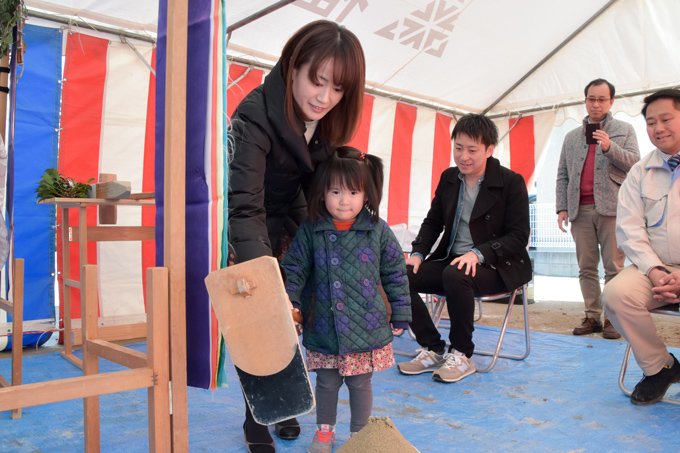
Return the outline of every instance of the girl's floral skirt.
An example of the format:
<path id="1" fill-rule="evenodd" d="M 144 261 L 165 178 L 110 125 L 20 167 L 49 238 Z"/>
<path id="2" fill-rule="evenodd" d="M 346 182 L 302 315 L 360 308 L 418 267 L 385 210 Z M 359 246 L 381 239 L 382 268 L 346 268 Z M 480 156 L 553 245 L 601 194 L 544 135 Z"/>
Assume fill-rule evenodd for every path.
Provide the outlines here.
<path id="1" fill-rule="evenodd" d="M 342 356 L 338 355 L 328 355 L 313 351 L 306 350 L 306 363 L 309 372 L 318 369 L 338 369 L 341 376 L 351 376 L 363 374 L 374 371 L 381 371 L 387 369 L 395 364 L 392 343 L 380 349 L 368 352 L 360 353 L 354 353 Z"/>

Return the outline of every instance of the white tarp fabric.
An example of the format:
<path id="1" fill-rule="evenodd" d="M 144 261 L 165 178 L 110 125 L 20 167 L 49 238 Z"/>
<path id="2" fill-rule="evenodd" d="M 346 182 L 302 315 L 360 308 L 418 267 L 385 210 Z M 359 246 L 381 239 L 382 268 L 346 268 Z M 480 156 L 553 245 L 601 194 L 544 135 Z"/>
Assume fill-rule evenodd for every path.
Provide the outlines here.
<path id="1" fill-rule="evenodd" d="M 158 0 L 29 0 L 25 0 L 25 5 L 30 8 L 70 16 L 86 19 L 121 28 L 137 31 L 145 31 L 155 35 L 157 31 L 158 5 Z"/>
<path id="2" fill-rule="evenodd" d="M 528 0 L 516 2 L 486 0 L 360 1 L 354 2 L 309 0 L 296 2 L 233 32 L 229 46 L 263 59 L 267 54 L 276 56 L 288 36 L 303 23 L 322 18 L 339 21 L 359 36 L 367 55 L 367 79 L 371 86 L 469 111 L 483 111 L 609 2 L 602 0 L 555 2 Z M 680 32 L 673 19 L 680 17 L 680 2 L 673 0 L 618 0 L 496 106 L 491 112 L 505 112 L 529 107 L 550 106 L 583 99 L 583 88 L 588 81 L 598 77 L 608 78 L 622 94 L 678 83 L 680 79 L 680 60 L 669 57 L 680 44 Z M 254 7 L 251 2 L 235 2 L 228 9 L 228 18 L 238 19 Z M 638 113 L 640 104 L 637 98 L 631 102 L 616 102 L 615 109 Z M 569 116 L 581 119 L 584 108 L 575 107 L 557 117 L 558 122 Z"/>
<path id="3" fill-rule="evenodd" d="M 370 86 L 397 94 L 468 111 L 480 112 L 486 109 L 606 5 L 610 6 L 490 111 L 497 114 L 538 107 L 550 108 L 583 99 L 583 87 L 591 78 L 602 77 L 610 80 L 621 94 L 631 93 L 674 85 L 680 83 L 680 59 L 671 57 L 680 46 L 680 27 L 675 23 L 680 15 L 680 2 L 676 0 L 573 0 L 567 1 L 523 0 L 519 2 L 499 0 L 298 0 L 234 31 L 229 42 L 229 54 L 269 63 L 275 62 L 287 38 L 304 23 L 323 18 L 340 22 L 359 36 L 367 55 L 367 80 Z M 26 6 L 72 14 L 131 29 L 155 31 L 157 5 L 155 0 L 26 0 Z M 227 25 L 232 24 L 278 2 L 274 0 L 226 0 Z M 618 100 L 613 109 L 634 115 L 639 112 L 640 98 Z M 581 120 L 584 108 L 578 106 L 562 109 L 556 116 L 557 125 L 569 116 Z"/>
<path id="4" fill-rule="evenodd" d="M 680 28 L 677 21 L 680 16 L 680 2 L 673 0 L 619 0 L 600 17 L 505 99 L 502 110 L 511 110 L 527 106 L 557 104 L 573 99 L 583 99 L 583 86 L 594 77 L 604 77 L 616 86 L 617 95 L 680 85 L 680 59 L 675 57 L 680 46 Z M 633 117 L 640 113 L 643 96 L 618 99 L 613 108 L 613 112 L 624 112 Z M 569 117 L 580 120 L 585 113 L 583 106 L 566 108 L 558 113 L 557 125 Z"/>

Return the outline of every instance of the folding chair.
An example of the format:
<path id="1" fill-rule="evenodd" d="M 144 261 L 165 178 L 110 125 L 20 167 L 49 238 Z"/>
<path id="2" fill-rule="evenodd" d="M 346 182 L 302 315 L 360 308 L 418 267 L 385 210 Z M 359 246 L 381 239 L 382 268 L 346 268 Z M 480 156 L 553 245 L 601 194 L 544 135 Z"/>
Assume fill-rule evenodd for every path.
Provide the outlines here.
<path id="1" fill-rule="evenodd" d="M 13 268 L 12 289 L 12 301 L 10 301 L 0 298 L 0 308 L 13 316 L 12 325 L 12 354 L 11 358 L 12 368 L 11 383 L 0 375 L 0 388 L 21 385 L 22 381 L 22 360 L 23 338 L 23 305 L 24 283 L 24 259 L 15 259 Z M 11 419 L 19 419 L 22 415 L 22 410 L 20 407 L 11 409 Z"/>
<path id="2" fill-rule="evenodd" d="M 509 298 L 506 313 L 495 349 L 493 351 L 485 350 L 475 350 L 473 354 L 491 356 L 492 359 L 489 365 L 484 369 L 477 368 L 477 372 L 488 372 L 494 367 L 496 362 L 499 357 L 515 360 L 524 360 L 530 353 L 530 332 L 528 320 L 528 311 L 527 286 L 526 284 L 513 291 L 483 296 L 474 298 L 480 306 L 479 315 L 481 319 L 481 302 L 488 302 L 498 300 L 505 298 Z M 523 308 L 525 349 L 523 355 L 500 353 L 506 331 L 514 305 L 515 297 L 521 295 Z"/>
<path id="3" fill-rule="evenodd" d="M 509 298 L 507 310 L 494 351 L 484 350 L 475 350 L 473 354 L 491 356 L 492 360 L 488 366 L 484 368 L 478 368 L 476 372 L 488 372 L 494 367 L 498 358 L 506 358 L 516 360 L 522 360 L 529 356 L 530 350 L 530 333 L 528 321 L 528 302 L 526 292 L 526 284 L 512 291 L 483 296 L 475 297 L 478 309 L 474 320 L 479 321 L 482 317 L 482 302 L 488 302 L 502 299 Z M 502 345 L 514 304 L 515 297 L 521 295 L 524 309 L 524 330 L 525 346 L 523 355 L 500 353 Z M 439 327 L 442 320 L 443 311 L 446 304 L 446 297 L 439 295 L 427 294 L 425 298 L 425 302 L 431 314 L 435 326 Z M 409 356 L 415 356 L 417 353 L 406 353 L 399 351 L 393 351 L 396 353 Z M 409 329 L 410 336 L 415 339 L 413 332 Z M 445 328 L 450 328 L 450 324 L 441 326 Z"/>
<path id="4" fill-rule="evenodd" d="M 624 380 L 629 362 L 631 351 L 631 346 L 628 342 L 624 355 L 621 367 L 619 377 L 619 387 L 626 396 L 630 396 L 632 392 L 625 387 Z M 669 304 L 655 309 L 649 310 L 650 313 L 662 315 L 676 316 L 680 316 L 679 305 L 677 304 Z M 661 401 L 673 404 L 680 405 L 680 401 L 663 397 Z"/>

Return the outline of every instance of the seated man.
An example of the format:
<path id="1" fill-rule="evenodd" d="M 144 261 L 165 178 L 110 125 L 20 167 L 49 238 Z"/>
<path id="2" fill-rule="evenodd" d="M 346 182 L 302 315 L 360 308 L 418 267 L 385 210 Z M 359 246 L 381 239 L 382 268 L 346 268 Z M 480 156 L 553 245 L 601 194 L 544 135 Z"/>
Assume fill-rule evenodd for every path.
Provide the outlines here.
<path id="1" fill-rule="evenodd" d="M 444 382 L 456 382 L 476 371 L 472 356 L 474 349 L 472 338 L 474 327 L 475 296 L 512 290 L 530 281 L 532 277 L 532 270 L 527 248 L 530 232 L 529 209 L 526 185 L 522 176 L 502 166 L 492 155 L 499 136 L 496 125 L 483 115 L 471 114 L 460 118 L 452 132 L 454 161 L 457 165 L 442 173 L 429 211 L 412 246 L 412 253 L 407 260 L 413 319 L 410 325 L 422 349 L 414 360 L 397 365 L 403 374 L 417 374 L 434 371 L 433 379 Z M 419 293 L 445 294 L 451 325 L 449 338 L 451 345 L 446 351 L 446 342 L 441 338 Z M 425 260 L 443 229 L 444 233 L 437 249 Z"/>
<path id="2" fill-rule="evenodd" d="M 649 405 L 660 401 L 672 383 L 680 381 L 680 365 L 659 337 L 649 310 L 671 303 L 678 303 L 680 292 L 680 230 L 678 223 L 680 212 L 680 173 L 677 169 L 680 158 L 680 90 L 661 90 L 645 98 L 642 113 L 646 117 L 648 137 L 657 148 L 632 167 L 619 192 L 616 237 L 619 247 L 633 264 L 625 269 L 606 285 L 602 296 L 605 309 L 613 325 L 631 345 L 636 360 L 644 375 L 631 394 L 631 402 L 636 405 Z"/>

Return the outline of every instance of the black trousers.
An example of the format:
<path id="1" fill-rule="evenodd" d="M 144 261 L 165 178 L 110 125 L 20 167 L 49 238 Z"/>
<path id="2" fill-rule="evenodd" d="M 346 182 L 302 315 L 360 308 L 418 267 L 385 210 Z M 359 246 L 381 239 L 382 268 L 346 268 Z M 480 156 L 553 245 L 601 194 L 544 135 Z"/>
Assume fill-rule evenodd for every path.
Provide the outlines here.
<path id="1" fill-rule="evenodd" d="M 472 338 L 474 327 L 474 316 L 475 304 L 474 297 L 508 291 L 498 271 L 487 265 L 476 265 L 476 276 L 465 275 L 465 266 L 460 270 L 450 264 L 455 257 L 439 261 L 423 261 L 415 275 L 411 266 L 407 266 L 411 298 L 412 321 L 410 326 L 416 337 L 417 342 L 423 347 L 439 352 L 445 349 L 446 344 L 435 326 L 424 302 L 419 293 L 445 295 L 451 324 L 449 339 L 452 348 L 463 353 L 468 357 L 472 356 L 474 349 Z"/>

